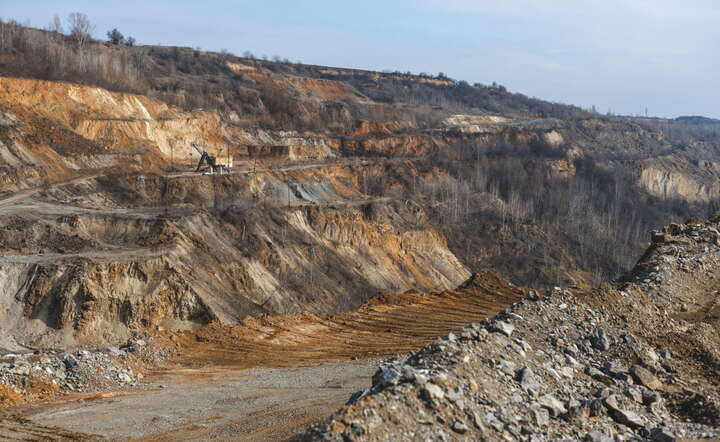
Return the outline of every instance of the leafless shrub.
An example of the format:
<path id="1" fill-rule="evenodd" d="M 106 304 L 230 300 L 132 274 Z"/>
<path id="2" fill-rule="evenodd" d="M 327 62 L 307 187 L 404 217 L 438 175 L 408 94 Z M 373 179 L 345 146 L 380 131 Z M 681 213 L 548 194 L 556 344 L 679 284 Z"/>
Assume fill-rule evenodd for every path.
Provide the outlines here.
<path id="1" fill-rule="evenodd" d="M 68 20 L 69 28 L 71 37 L 77 42 L 78 46 L 82 47 L 92 39 L 92 34 L 94 31 L 95 27 L 91 22 L 86 14 L 78 12 L 69 13 Z"/>

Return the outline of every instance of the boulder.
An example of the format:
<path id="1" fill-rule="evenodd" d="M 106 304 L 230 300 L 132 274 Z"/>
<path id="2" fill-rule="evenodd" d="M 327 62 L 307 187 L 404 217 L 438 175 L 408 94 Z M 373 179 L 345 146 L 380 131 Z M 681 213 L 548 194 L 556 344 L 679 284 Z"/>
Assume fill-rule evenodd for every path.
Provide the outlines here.
<path id="1" fill-rule="evenodd" d="M 606 351 L 610 349 L 610 341 L 605 332 L 604 328 L 601 326 L 596 326 L 592 331 L 590 338 L 593 348 L 598 349 L 596 350 Z"/>
<path id="2" fill-rule="evenodd" d="M 630 369 L 630 372 L 635 381 L 644 386 L 648 388 L 653 390 L 657 390 L 661 388 L 662 384 L 655 375 L 654 375 L 648 370 L 641 366 L 637 365 L 633 365 Z"/>
<path id="3" fill-rule="evenodd" d="M 642 428 L 644 425 L 642 418 L 637 414 L 631 411 L 622 409 L 619 405 L 618 400 L 616 395 L 610 395 L 605 399 L 604 403 L 608 411 L 608 414 L 618 423 L 633 429 Z"/>
<path id="4" fill-rule="evenodd" d="M 540 384 L 536 376 L 530 367 L 526 366 L 517 371 L 516 379 L 524 390 L 530 393 L 535 394 L 540 390 Z"/>
<path id="5" fill-rule="evenodd" d="M 556 398 L 551 394 L 547 394 L 539 398 L 538 404 L 549 411 L 552 417 L 558 417 L 561 415 L 566 413 L 567 411 L 563 403 Z"/>
<path id="6" fill-rule="evenodd" d="M 71 369 L 77 366 L 78 362 L 77 358 L 71 354 L 69 353 L 64 353 L 61 357 L 60 359 L 64 364 L 67 369 Z"/>
<path id="7" fill-rule="evenodd" d="M 441 401 L 445 397 L 445 393 L 443 389 L 437 385 L 429 383 L 425 385 L 421 391 L 421 396 L 427 400 L 432 400 Z"/>
<path id="8" fill-rule="evenodd" d="M 391 386 L 396 385 L 400 382 L 401 376 L 400 372 L 393 367 L 386 367 L 388 366 L 379 368 L 373 376 L 372 379 L 373 386 L 379 389 L 383 389 Z"/>
<path id="9" fill-rule="evenodd" d="M 515 327 L 511 323 L 504 321 L 496 321 L 492 326 L 492 331 L 504 334 L 506 336 L 510 337 L 513 332 Z"/>

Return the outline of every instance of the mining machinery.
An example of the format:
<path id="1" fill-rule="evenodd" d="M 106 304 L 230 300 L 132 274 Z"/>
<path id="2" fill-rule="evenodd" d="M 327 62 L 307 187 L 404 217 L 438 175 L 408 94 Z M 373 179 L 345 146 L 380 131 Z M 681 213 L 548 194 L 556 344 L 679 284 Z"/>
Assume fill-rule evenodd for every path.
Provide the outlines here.
<path id="1" fill-rule="evenodd" d="M 205 173 L 210 174 L 217 172 L 222 172 L 227 166 L 223 164 L 217 164 L 216 157 L 211 155 L 196 143 L 191 143 L 192 147 L 201 155 L 195 172 L 200 172 L 201 170 Z M 207 168 L 203 168 L 204 163 L 207 164 Z"/>

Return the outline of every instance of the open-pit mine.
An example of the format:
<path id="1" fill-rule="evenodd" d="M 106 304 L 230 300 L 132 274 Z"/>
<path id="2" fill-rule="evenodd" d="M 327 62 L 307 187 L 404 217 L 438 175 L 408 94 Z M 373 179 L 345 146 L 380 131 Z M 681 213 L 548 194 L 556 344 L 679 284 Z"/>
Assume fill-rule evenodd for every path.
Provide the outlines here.
<path id="1" fill-rule="evenodd" d="M 591 440 L 687 440 L 720 436 L 718 309 L 720 227 L 714 215 L 720 200 L 720 123 L 703 123 L 702 130 L 686 121 L 607 116 L 513 94 L 498 86 L 471 85 L 444 77 L 376 72 L 257 60 L 184 48 L 88 43 L 87 53 L 131 63 L 133 75 L 118 77 L 106 70 L 77 79 L 71 71 L 30 69 L 28 52 L 40 39 L 0 49 L 0 330 L 0 440 Z M 16 39 L 41 34 L 48 45 L 64 45 L 62 36 L 13 24 L 2 24 Z"/>

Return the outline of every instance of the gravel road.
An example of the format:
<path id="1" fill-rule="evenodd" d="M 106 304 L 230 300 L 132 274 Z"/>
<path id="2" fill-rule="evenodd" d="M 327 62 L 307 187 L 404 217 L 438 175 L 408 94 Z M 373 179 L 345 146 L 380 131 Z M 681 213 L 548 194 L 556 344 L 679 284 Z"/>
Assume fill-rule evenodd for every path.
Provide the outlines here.
<path id="1" fill-rule="evenodd" d="M 79 433 L 100 435 L 112 439 L 169 440 L 284 440 L 302 431 L 310 424 L 324 418 L 340 407 L 353 392 L 369 387 L 370 378 L 380 362 L 376 360 L 324 363 L 316 366 L 280 369 L 218 370 L 184 370 L 151 376 L 149 389 L 93 400 L 62 401 L 32 406 L 22 412 L 35 424 Z M 0 427 L 0 440 L 4 438 Z"/>

